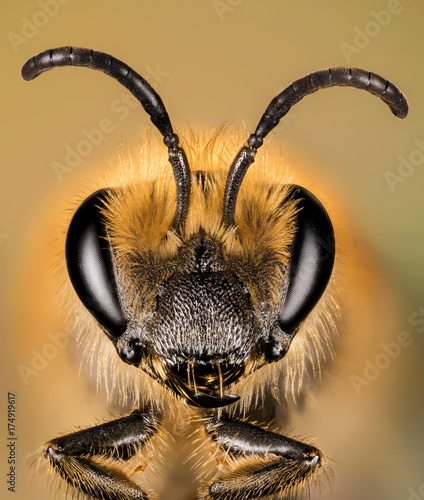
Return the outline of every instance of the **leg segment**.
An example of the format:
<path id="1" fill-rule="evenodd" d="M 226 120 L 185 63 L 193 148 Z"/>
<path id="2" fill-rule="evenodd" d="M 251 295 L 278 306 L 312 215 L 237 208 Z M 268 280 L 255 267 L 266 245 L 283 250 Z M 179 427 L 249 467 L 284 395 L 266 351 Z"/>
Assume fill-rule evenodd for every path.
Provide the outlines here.
<path id="1" fill-rule="evenodd" d="M 148 500 L 149 496 L 119 468 L 119 464 L 129 460 L 138 453 L 158 430 L 158 421 L 150 415 L 134 411 L 131 415 L 93 427 L 75 432 L 52 440 L 46 444 L 44 455 L 49 461 L 54 470 L 58 472 L 62 478 L 79 491 L 83 492 L 97 499 L 108 500 Z"/>
<path id="2" fill-rule="evenodd" d="M 224 417 L 209 420 L 205 425 L 206 431 L 229 463 L 232 471 L 220 477 L 210 484 L 208 489 L 202 492 L 201 498 L 209 500 L 246 500 L 291 493 L 300 486 L 320 467 L 323 458 L 321 452 L 317 448 L 233 418 Z"/>

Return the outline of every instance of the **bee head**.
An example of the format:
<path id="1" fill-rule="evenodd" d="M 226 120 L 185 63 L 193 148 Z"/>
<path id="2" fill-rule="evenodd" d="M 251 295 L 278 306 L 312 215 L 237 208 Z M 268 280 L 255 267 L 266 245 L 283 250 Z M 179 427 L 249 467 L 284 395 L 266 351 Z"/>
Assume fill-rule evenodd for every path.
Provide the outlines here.
<path id="1" fill-rule="evenodd" d="M 251 191 L 253 202 L 244 199 L 242 213 L 236 209 L 241 184 L 266 136 L 295 103 L 317 90 L 334 86 L 349 86 L 365 90 L 381 98 L 397 117 L 404 118 L 409 110 L 406 99 L 394 85 L 375 74 L 354 68 L 333 68 L 313 73 L 294 82 L 271 101 L 254 132 L 231 163 L 220 203 L 215 204 L 221 223 L 219 233 L 205 229 L 199 222 L 197 230 L 187 233 L 184 228 L 191 213 L 192 177 L 201 183 L 205 201 L 204 212 L 209 210 L 203 176 L 198 172 L 192 173 L 162 100 L 148 82 L 123 63 L 107 54 L 87 49 L 64 47 L 40 53 L 26 62 L 22 70 L 23 79 L 30 80 L 50 69 L 62 66 L 82 66 L 102 71 L 117 80 L 137 98 L 163 137 L 175 179 L 176 199 L 170 218 L 167 199 L 155 200 L 154 188 L 150 185 L 150 202 L 130 218 L 117 199 L 125 200 L 129 191 L 122 188 L 106 188 L 92 194 L 77 209 L 69 226 L 66 242 L 66 263 L 71 282 L 80 299 L 113 343 L 120 358 L 126 363 L 138 366 L 192 404 L 205 407 L 226 406 L 239 398 L 225 392 L 232 384 L 266 364 L 280 360 L 286 355 L 294 337 L 325 291 L 333 270 L 335 247 L 333 227 L 325 209 L 312 193 L 298 185 L 265 187 L 265 192 L 274 191 L 277 202 L 271 211 L 255 211 L 255 186 Z M 161 242 L 175 238 L 174 250 L 164 257 L 147 245 L 135 252 L 124 252 L 117 240 L 138 241 L 146 232 L 142 222 L 150 220 L 150 232 L 155 219 L 163 229 L 163 220 L 168 220 L 165 234 L 159 235 Z M 231 233 L 238 242 L 238 251 L 230 250 L 226 241 Z M 120 236 L 120 226 L 126 226 L 126 233 Z M 113 206 L 119 211 L 112 218 Z M 203 220 L 203 213 L 199 213 L 198 220 Z"/>

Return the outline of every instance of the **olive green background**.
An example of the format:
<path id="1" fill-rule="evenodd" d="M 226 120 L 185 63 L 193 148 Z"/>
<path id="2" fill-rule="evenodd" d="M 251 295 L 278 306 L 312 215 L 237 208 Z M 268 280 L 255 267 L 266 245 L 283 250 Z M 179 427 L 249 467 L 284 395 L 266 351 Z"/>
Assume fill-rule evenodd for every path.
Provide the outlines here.
<path id="1" fill-rule="evenodd" d="M 61 214 L 78 193 L 96 179 L 108 162 L 116 163 L 121 137 L 124 151 L 138 148 L 141 130 L 150 123 L 147 114 L 118 102 L 126 92 L 115 82 L 95 72 L 66 69 L 50 73 L 28 84 L 20 79 L 20 68 L 27 58 L 43 50 L 64 45 L 84 46 L 109 52 L 146 76 L 161 94 L 176 129 L 211 129 L 227 122 L 236 127 L 245 123 L 252 131 L 269 101 L 286 85 L 309 72 L 331 66 L 353 66 L 373 71 L 396 83 L 408 98 L 411 110 L 407 120 L 398 121 L 378 99 L 353 89 L 330 89 L 304 99 L 267 140 L 267 144 L 283 150 L 286 164 L 303 166 L 311 184 L 327 185 L 344 212 L 349 213 L 349 228 L 368 252 L 391 300 L 372 294 L 362 299 L 376 314 L 376 324 L 392 326 L 375 330 L 377 341 L 365 350 L 361 335 L 344 368 L 342 360 L 312 404 L 294 410 L 290 424 L 296 434 L 317 436 L 321 447 L 338 463 L 334 486 L 324 490 L 323 499 L 397 499 L 424 498 L 424 428 L 423 375 L 424 333 L 419 308 L 424 306 L 423 223 L 424 146 L 416 144 L 424 141 L 422 84 L 423 80 L 424 6 L 421 0 L 323 1 L 232 0 L 142 1 L 2 1 L 0 5 L 2 169 L 0 189 L 1 322 L 0 489 L 2 498 L 53 498 L 54 493 L 31 477 L 26 457 L 53 434 L 109 415 L 103 398 L 93 392 L 73 361 L 71 350 L 50 345 L 64 329 L 53 265 Z M 358 396 L 350 380 L 351 374 L 363 375 L 365 359 L 373 360 L 381 352 L 381 342 L 390 343 L 400 331 L 407 331 L 413 340 Z M 8 390 L 17 395 L 18 470 L 16 494 L 7 492 L 6 406 Z M 68 147 L 76 148 L 84 138 L 84 131 L 96 128 L 108 118 L 108 131 L 88 155 L 59 179 L 51 164 L 65 161 Z M 399 173 L 400 155 L 416 165 Z M 36 358 L 49 344 L 48 362 Z M 33 371 L 30 377 L 21 376 L 25 367 Z M 179 498 L 177 487 L 168 498 Z M 311 499 L 320 496 L 313 489 Z M 386 179 L 391 175 L 392 189 Z"/>

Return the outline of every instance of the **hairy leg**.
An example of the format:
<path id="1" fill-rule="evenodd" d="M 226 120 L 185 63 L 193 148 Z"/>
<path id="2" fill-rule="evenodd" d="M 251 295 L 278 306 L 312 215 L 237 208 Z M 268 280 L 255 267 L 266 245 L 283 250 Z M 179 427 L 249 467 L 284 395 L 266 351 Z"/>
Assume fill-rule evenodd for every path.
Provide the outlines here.
<path id="1" fill-rule="evenodd" d="M 205 489 L 201 493 L 200 498 L 210 500 L 244 500 L 268 497 L 292 493 L 317 471 L 321 464 L 323 457 L 320 451 L 312 446 L 233 418 L 224 417 L 209 420 L 205 426 L 207 434 L 211 437 L 218 450 L 229 465 L 231 470 L 215 480 Z"/>
<path id="2" fill-rule="evenodd" d="M 128 416 L 56 438 L 48 442 L 45 447 L 44 456 L 59 475 L 79 492 L 83 492 L 95 498 L 105 500 L 149 500 L 149 496 L 120 469 L 119 465 L 129 460 L 138 453 L 158 430 L 158 421 L 151 415 L 135 411 Z"/>

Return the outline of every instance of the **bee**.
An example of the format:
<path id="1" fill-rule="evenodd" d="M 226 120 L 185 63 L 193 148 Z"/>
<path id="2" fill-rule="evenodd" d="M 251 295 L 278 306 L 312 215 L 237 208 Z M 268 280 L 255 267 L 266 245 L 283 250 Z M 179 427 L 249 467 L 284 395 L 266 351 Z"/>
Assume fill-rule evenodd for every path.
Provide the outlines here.
<path id="1" fill-rule="evenodd" d="M 55 438 L 45 444 L 40 455 L 51 471 L 74 491 L 97 499 L 118 500 L 151 499 L 157 496 L 142 483 L 146 462 L 160 461 L 159 451 L 170 429 L 194 425 L 200 465 L 214 467 L 214 473 L 199 490 L 197 498 L 212 500 L 276 498 L 293 494 L 313 480 L 326 465 L 326 458 L 317 447 L 250 421 L 252 411 L 264 404 L 267 389 L 277 393 L 281 376 L 287 392 L 301 386 L 306 373 L 318 371 L 325 352 L 331 351 L 339 305 L 336 237 L 332 222 L 321 201 L 278 164 L 263 157 L 250 169 L 265 138 L 300 99 L 318 90 L 334 86 L 347 86 L 368 91 L 386 103 L 396 117 L 405 118 L 409 110 L 405 97 L 392 83 L 375 74 L 356 68 L 333 68 L 314 72 L 290 84 L 269 103 L 255 131 L 240 149 L 239 137 L 220 131 L 207 140 L 194 137 L 192 145 L 182 148 L 160 96 L 144 78 L 113 56 L 94 50 L 67 46 L 45 51 L 29 59 L 22 68 L 23 80 L 32 80 L 44 72 L 61 66 L 77 66 L 99 70 L 118 81 L 136 97 L 163 138 L 164 147 L 160 151 L 147 142 L 138 161 L 123 161 L 117 174 L 82 201 L 71 217 L 65 237 L 64 267 L 67 275 L 64 293 L 72 313 L 71 325 L 86 359 L 108 387 L 109 397 L 133 408 L 130 414 Z"/>

